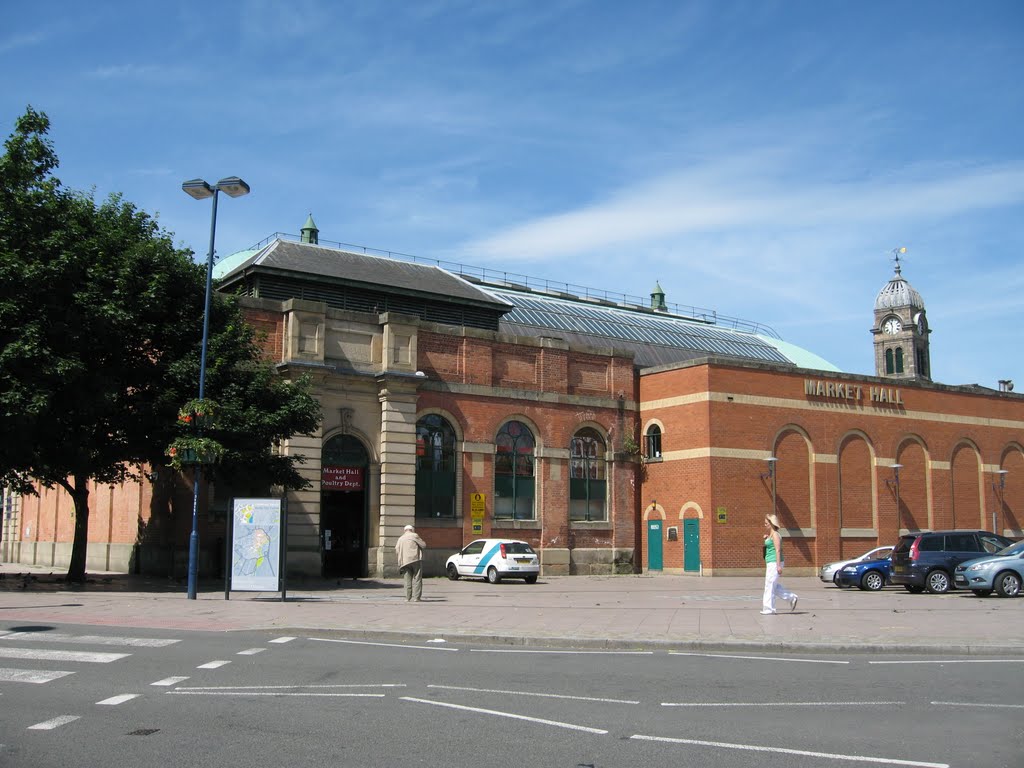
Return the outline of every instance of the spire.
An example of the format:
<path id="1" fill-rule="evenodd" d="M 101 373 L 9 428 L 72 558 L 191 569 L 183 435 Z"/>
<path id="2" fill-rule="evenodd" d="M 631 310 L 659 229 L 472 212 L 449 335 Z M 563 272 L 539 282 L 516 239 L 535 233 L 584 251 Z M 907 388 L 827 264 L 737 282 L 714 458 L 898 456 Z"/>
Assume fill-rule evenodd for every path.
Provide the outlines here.
<path id="1" fill-rule="evenodd" d="M 305 224 L 301 230 L 301 243 L 318 244 L 318 237 L 319 231 L 310 213 Z"/>
<path id="2" fill-rule="evenodd" d="M 651 297 L 651 308 L 657 311 L 667 311 L 667 306 L 665 300 L 665 293 L 657 280 L 655 286 L 650 295 Z"/>

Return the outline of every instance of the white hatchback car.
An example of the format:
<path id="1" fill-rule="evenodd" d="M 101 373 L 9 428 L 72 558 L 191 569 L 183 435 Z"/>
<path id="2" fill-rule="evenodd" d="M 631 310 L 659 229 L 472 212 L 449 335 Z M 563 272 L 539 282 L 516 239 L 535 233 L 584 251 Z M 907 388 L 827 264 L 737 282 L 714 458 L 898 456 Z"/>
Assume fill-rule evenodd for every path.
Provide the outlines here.
<path id="1" fill-rule="evenodd" d="M 492 584 L 497 583 L 503 578 L 523 578 L 528 585 L 537 582 L 540 569 L 538 556 L 531 546 L 524 541 L 501 539 L 476 539 L 446 560 L 446 573 L 449 579 L 456 580 L 462 577 L 478 577 L 485 578 Z"/>
<path id="2" fill-rule="evenodd" d="M 882 546 L 871 550 L 855 558 L 826 564 L 820 570 L 819 575 L 820 581 L 827 582 L 837 583 L 835 578 L 837 573 L 845 566 L 864 561 L 878 559 L 884 559 L 890 555 L 895 547 L 892 546 Z"/>

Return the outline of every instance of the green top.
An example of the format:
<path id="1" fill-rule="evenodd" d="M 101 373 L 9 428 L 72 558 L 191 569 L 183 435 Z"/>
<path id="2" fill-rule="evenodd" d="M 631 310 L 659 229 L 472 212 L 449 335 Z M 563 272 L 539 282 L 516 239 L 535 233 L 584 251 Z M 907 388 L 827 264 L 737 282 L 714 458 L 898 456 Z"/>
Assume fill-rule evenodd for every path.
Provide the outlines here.
<path id="1" fill-rule="evenodd" d="M 782 560 L 782 543 L 780 538 L 778 554 L 776 551 L 773 537 L 769 536 L 765 541 L 764 546 L 764 557 L 766 563 L 777 562 Z"/>

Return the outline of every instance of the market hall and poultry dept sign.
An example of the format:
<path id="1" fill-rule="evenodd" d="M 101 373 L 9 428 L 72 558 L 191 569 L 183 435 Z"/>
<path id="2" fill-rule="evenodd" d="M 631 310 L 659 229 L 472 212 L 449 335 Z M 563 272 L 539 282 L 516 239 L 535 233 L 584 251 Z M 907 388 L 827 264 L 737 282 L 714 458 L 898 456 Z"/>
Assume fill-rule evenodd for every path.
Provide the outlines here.
<path id="1" fill-rule="evenodd" d="M 360 467 L 328 466 L 323 466 L 321 474 L 321 490 L 352 491 L 361 491 L 364 487 L 364 468 Z"/>
<path id="2" fill-rule="evenodd" d="M 804 392 L 807 396 L 832 400 L 849 401 L 860 403 L 867 399 L 870 403 L 904 406 L 901 389 L 879 386 L 865 386 L 861 384 L 846 381 L 821 379 L 804 379 Z"/>

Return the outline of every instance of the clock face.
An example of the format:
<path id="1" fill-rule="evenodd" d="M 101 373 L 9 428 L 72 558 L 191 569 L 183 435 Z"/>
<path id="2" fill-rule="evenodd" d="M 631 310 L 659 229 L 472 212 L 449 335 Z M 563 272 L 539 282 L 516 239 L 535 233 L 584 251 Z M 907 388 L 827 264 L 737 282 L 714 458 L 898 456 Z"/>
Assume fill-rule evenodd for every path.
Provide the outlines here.
<path id="1" fill-rule="evenodd" d="M 883 323 L 882 328 L 883 331 L 888 334 L 894 334 L 899 333 L 902 329 L 902 325 L 898 318 L 890 317 Z"/>

